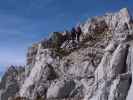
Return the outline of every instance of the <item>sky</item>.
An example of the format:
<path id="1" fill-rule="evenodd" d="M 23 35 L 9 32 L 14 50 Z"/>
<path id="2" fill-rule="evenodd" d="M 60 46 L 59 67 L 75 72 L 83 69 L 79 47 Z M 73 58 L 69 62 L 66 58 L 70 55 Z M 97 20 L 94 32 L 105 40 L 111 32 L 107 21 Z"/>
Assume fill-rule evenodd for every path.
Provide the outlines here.
<path id="1" fill-rule="evenodd" d="M 66 29 L 70 29 L 78 23 L 82 23 L 90 17 L 100 15 L 102 15 L 107 12 L 113 12 L 117 11 L 122 8 L 125 7 L 129 8 L 129 9 L 131 13 L 133 12 L 133 8 L 132 3 L 133 5 L 133 0 L 0 0 L 0 75 L 4 72 L 7 67 L 8 66 L 13 64 L 14 65 L 22 65 L 26 63 L 26 56 L 27 48 L 33 44 L 33 43 L 38 41 L 43 38 L 48 36 L 48 34 L 54 31 L 62 31 Z"/>

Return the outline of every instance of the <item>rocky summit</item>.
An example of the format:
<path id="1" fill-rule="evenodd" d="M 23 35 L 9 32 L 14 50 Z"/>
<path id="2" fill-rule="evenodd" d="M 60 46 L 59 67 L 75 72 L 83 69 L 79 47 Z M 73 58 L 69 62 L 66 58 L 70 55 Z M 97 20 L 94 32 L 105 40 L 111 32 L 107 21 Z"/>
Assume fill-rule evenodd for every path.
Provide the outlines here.
<path id="1" fill-rule="evenodd" d="M 53 32 L 48 38 L 44 39 L 28 48 L 27 57 L 27 62 L 26 66 L 19 67 L 17 66 L 11 66 L 4 75 L 1 80 L 0 85 L 0 100 L 132 100 L 133 96 L 133 85 L 132 81 L 133 77 L 132 75 L 133 69 L 133 21 L 132 17 L 127 8 L 124 8 L 119 11 L 115 13 L 107 13 L 102 16 L 97 16 L 90 19 L 85 22 L 80 24 L 80 27 L 82 31 L 80 38 L 80 41 L 70 39 L 70 32 Z"/>

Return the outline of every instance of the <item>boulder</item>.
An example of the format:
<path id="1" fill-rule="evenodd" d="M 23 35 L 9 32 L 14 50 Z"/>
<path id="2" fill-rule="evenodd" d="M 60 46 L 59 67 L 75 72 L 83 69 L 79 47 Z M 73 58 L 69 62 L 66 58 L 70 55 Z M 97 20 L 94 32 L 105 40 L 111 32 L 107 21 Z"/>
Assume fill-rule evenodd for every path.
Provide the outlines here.
<path id="1" fill-rule="evenodd" d="M 75 82 L 72 80 L 61 80 L 63 81 L 59 81 L 53 85 L 50 86 L 50 88 L 48 88 L 47 95 L 47 99 L 51 99 L 54 98 L 52 99 L 58 98 L 62 98 L 69 97 L 69 96 L 74 89 L 75 87 Z"/>

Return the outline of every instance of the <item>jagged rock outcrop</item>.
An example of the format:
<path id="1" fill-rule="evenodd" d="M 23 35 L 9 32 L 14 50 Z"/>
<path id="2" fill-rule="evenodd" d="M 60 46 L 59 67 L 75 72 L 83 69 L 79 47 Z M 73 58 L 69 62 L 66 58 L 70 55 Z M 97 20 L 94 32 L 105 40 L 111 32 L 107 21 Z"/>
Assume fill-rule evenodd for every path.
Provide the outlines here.
<path id="1" fill-rule="evenodd" d="M 117 100 L 126 100 L 127 93 L 131 83 L 131 73 L 128 73 L 127 69 L 126 68 L 126 60 L 128 49 L 128 48 L 127 44 L 120 44 L 115 50 L 112 54 L 111 52 L 106 52 L 101 62 L 95 72 L 95 78 L 96 78 L 94 86 L 92 87 L 93 89 L 95 88 L 94 92 L 89 92 L 89 93 L 93 93 L 93 97 L 92 95 L 86 95 L 91 97 L 86 97 L 86 99 L 85 100 Z"/>
<path id="2" fill-rule="evenodd" d="M 18 93 L 21 85 L 22 85 L 25 77 L 25 73 L 23 72 L 25 72 L 25 68 L 20 66 L 16 67 L 14 66 L 10 66 L 6 73 L 4 75 L 1 80 L 0 87 L 0 100 L 8 100 L 9 98 L 13 98 L 17 95 L 15 94 Z"/>
<path id="3" fill-rule="evenodd" d="M 112 35 L 113 39 L 116 41 L 125 41 L 128 36 L 129 39 L 129 35 L 132 35 L 133 31 L 132 33 L 133 24 L 132 17 L 129 12 L 127 8 L 124 8 L 119 11 L 120 12 L 114 13 L 108 13 L 104 16 L 96 17 L 92 18 L 92 20 L 91 20 L 88 22 L 87 22 L 84 24 L 82 29 L 87 36 L 92 35 L 92 33 L 99 33 L 100 30 L 100 34 L 101 33 L 106 31 L 106 34 L 111 34 L 108 36 Z"/>
<path id="4" fill-rule="evenodd" d="M 8 100 L 9 98 L 12 100 L 73 100 L 131 100 L 133 91 L 132 78 L 132 69 L 133 65 L 132 62 L 133 58 L 132 54 L 133 34 L 133 21 L 131 16 L 127 8 L 122 8 L 119 12 L 113 13 L 109 13 L 103 16 L 93 18 L 80 26 L 83 32 L 81 37 L 80 42 L 72 41 L 68 34 L 64 34 L 63 32 L 53 32 L 50 38 L 43 40 L 40 42 L 35 44 L 28 49 L 27 58 L 27 64 L 22 72 L 17 72 L 11 71 L 7 71 L 2 80 L 0 86 L 1 95 L 1 100 Z M 5 85 L 13 82 L 16 85 Z M 12 76 L 12 80 L 8 79 L 9 76 Z"/>

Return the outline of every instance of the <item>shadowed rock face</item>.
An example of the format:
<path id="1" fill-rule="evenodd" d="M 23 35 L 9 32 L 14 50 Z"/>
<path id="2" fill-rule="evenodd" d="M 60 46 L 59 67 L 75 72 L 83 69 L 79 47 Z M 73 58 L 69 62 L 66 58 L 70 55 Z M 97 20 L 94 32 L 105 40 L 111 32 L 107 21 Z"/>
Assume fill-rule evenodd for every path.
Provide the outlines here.
<path id="1" fill-rule="evenodd" d="M 3 77 L 2 77 L 0 85 L 0 92 L 1 100 L 8 100 L 9 97 L 14 97 L 15 96 L 17 92 L 19 92 L 20 87 L 23 83 L 25 75 L 24 72 L 25 71 L 24 67 L 19 67 L 21 66 L 15 67 L 17 66 L 13 66 L 9 67 L 9 68 Z"/>
<path id="2" fill-rule="evenodd" d="M 79 43 L 76 41 L 71 41 L 70 36 L 68 41 L 66 37 L 69 35 L 59 32 L 54 32 L 52 36 L 48 39 L 42 41 L 33 45 L 28 49 L 27 58 L 27 63 L 26 67 L 18 68 L 11 67 L 5 74 L 0 84 L 0 94 L 1 100 L 9 100 L 7 99 L 14 100 L 47 100 L 132 100 L 133 86 L 132 83 L 132 68 L 133 64 L 132 63 L 133 59 L 132 52 L 133 45 L 132 41 L 133 37 L 133 22 L 129 12 L 127 8 L 122 8 L 119 12 L 113 13 L 109 13 L 103 16 L 95 17 L 81 25 L 81 28 L 83 32 Z"/>

